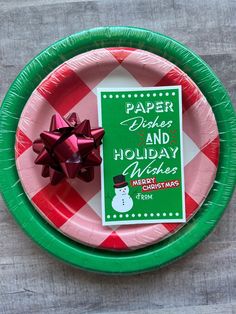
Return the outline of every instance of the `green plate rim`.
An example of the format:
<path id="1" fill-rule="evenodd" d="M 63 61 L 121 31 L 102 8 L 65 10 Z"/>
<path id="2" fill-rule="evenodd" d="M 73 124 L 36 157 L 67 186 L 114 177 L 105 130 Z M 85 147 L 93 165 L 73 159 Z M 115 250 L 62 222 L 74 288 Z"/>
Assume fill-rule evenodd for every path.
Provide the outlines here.
<path id="1" fill-rule="evenodd" d="M 115 274 L 127 274 L 141 272 L 160 267 L 182 256 L 194 247 L 210 233 L 220 218 L 231 197 L 235 185 L 236 175 L 236 116 L 228 94 L 220 81 L 211 69 L 202 59 L 189 49 L 176 41 L 164 35 L 143 29 L 131 27 L 101 27 L 80 32 L 65 38 L 53 44 L 43 51 L 25 66 L 12 84 L 3 102 L 0 112 L 0 143 L 1 147 L 0 162 L 0 189 L 4 199 L 11 213 L 22 228 L 34 241 L 47 251 L 64 261 L 79 268 L 92 271 Z M 206 200 L 195 217 L 173 236 L 157 244 L 131 252 L 110 252 L 84 246 L 69 239 L 50 226 L 34 209 L 24 192 L 17 173 L 14 155 L 15 133 L 20 115 L 28 98 L 43 78 L 59 65 L 77 54 L 90 50 L 110 46 L 119 46 L 134 47 L 150 51 L 164 57 L 178 66 L 192 78 L 201 90 L 211 105 L 217 121 L 220 135 L 220 160 L 214 185 Z"/>

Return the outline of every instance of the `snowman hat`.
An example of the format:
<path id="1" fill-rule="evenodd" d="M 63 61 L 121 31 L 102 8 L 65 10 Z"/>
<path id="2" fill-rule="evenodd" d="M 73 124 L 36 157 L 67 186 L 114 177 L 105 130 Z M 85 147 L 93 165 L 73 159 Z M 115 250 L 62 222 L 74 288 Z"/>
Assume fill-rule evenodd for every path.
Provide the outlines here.
<path id="1" fill-rule="evenodd" d="M 114 184 L 114 188 L 121 188 L 127 186 L 128 186 L 128 184 L 125 180 L 125 176 L 121 174 L 122 175 L 118 175 L 114 177 L 113 178 Z"/>

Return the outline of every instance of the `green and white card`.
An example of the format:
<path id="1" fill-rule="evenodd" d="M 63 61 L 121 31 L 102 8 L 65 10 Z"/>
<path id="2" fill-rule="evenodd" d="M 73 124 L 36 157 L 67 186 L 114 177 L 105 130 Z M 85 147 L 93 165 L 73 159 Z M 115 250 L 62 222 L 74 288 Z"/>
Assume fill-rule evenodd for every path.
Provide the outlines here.
<path id="1" fill-rule="evenodd" d="M 101 148 L 102 163 L 101 168 L 102 193 L 101 194 L 103 225 L 141 224 L 146 223 L 168 223 L 186 222 L 184 195 L 183 153 L 182 140 L 182 107 L 181 86 L 168 86 L 168 87 L 104 89 L 98 89 L 99 125 L 105 129 L 105 134 Z"/>

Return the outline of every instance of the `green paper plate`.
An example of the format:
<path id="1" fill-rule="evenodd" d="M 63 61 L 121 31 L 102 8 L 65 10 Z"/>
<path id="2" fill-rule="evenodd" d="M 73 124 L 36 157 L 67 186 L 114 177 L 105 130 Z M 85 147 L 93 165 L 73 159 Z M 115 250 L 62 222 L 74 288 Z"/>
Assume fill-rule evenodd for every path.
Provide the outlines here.
<path id="1" fill-rule="evenodd" d="M 75 266 L 92 271 L 111 273 L 131 273 L 145 271 L 162 266 L 180 257 L 195 246 L 208 235 L 220 218 L 232 194 L 235 183 L 236 171 L 236 117 L 231 103 L 226 91 L 217 77 L 205 62 L 190 50 L 177 42 L 163 35 L 142 29 L 127 27 L 104 27 L 85 31 L 68 37 L 52 45 L 37 56 L 23 69 L 11 86 L 2 104 L 0 120 L 0 142 L 1 146 L 0 161 L 0 184 L 1 192 L 10 211 L 24 231 L 37 243 L 55 256 Z M 168 239 L 146 248 L 131 252 L 122 253 L 103 251 L 83 246 L 65 237 L 45 222 L 34 209 L 23 190 L 16 170 L 14 154 L 15 133 L 19 118 L 26 102 L 33 91 L 46 75 L 63 62 L 80 53 L 93 49 L 110 46 L 127 46 L 139 48 L 158 54 L 176 64 L 192 78 L 201 90 L 212 107 L 217 121 L 221 140 L 220 159 L 216 180 L 212 189 L 201 209 L 196 216 L 177 233 Z"/>

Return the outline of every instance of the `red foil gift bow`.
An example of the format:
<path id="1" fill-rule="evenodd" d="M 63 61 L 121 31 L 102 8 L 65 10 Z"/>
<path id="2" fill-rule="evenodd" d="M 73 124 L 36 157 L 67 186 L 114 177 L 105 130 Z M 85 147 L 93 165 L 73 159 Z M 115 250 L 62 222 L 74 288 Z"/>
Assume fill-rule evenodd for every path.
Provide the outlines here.
<path id="1" fill-rule="evenodd" d="M 94 177 L 94 167 L 100 165 L 102 161 L 97 148 L 101 145 L 101 141 L 104 135 L 104 128 L 97 128 L 91 129 L 89 120 L 80 121 L 76 113 L 71 113 L 66 119 L 58 114 L 53 115 L 52 117 L 49 131 L 45 131 L 40 134 L 40 139 L 36 139 L 33 143 L 33 151 L 38 154 L 34 164 L 43 165 L 42 172 L 42 177 L 50 177 L 50 181 L 52 185 L 55 185 L 65 178 L 73 178 L 77 177 L 86 182 L 92 181 Z"/>

